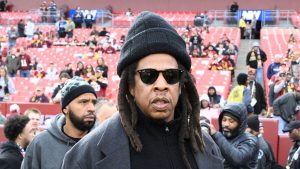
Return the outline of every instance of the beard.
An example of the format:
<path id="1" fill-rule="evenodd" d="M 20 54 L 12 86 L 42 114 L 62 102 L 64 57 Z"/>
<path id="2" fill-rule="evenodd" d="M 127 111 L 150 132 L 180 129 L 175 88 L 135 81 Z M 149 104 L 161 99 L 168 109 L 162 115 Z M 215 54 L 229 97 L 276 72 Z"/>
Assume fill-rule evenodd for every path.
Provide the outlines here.
<path id="1" fill-rule="evenodd" d="M 229 131 L 224 131 L 224 128 L 222 128 L 222 133 L 224 136 L 225 137 L 228 139 L 230 139 L 234 137 L 238 134 L 238 130 L 237 129 L 233 130 L 232 130 L 228 128 L 225 128 Z"/>
<path id="2" fill-rule="evenodd" d="M 96 116 L 94 116 L 94 121 L 90 121 L 86 122 L 84 120 L 84 115 L 83 117 L 79 117 L 75 115 L 76 114 L 72 112 L 74 111 L 70 111 L 69 116 L 70 120 L 74 126 L 78 129 L 82 131 L 89 131 L 94 125 L 96 120 Z"/>

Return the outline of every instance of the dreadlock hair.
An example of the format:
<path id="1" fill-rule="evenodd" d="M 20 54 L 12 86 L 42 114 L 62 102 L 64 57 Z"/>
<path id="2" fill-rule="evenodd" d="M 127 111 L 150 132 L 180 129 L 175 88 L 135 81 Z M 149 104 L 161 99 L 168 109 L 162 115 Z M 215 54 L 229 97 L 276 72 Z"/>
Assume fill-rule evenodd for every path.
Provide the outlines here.
<path id="1" fill-rule="evenodd" d="M 179 130 L 178 138 L 179 144 L 179 148 L 181 152 L 184 163 L 187 169 L 192 169 L 187 158 L 185 146 L 186 140 L 187 140 L 192 148 L 193 152 L 204 152 L 204 142 L 202 138 L 201 128 L 199 123 L 200 113 L 200 105 L 198 93 L 193 81 L 190 73 L 180 64 L 178 64 L 180 70 L 185 70 L 180 81 L 181 93 L 179 97 L 178 102 L 175 109 L 176 112 L 180 112 L 182 117 L 181 120 L 181 126 Z M 137 62 L 135 62 L 124 69 L 122 73 L 119 85 L 118 100 L 119 111 L 121 119 L 121 122 L 130 141 L 131 145 L 135 151 L 140 152 L 142 151 L 143 146 L 138 134 L 135 129 L 137 122 L 138 118 L 138 114 L 135 103 L 134 99 L 129 90 L 129 86 L 134 87 L 135 85 L 134 75 L 136 74 Z"/>

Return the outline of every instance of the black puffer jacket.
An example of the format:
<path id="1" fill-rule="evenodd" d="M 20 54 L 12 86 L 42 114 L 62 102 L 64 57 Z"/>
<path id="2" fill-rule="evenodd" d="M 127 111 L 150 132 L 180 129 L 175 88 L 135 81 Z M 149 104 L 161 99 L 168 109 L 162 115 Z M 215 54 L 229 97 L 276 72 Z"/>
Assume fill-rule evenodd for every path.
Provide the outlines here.
<path id="1" fill-rule="evenodd" d="M 245 130 L 247 127 L 247 113 L 246 109 L 244 105 L 240 103 L 235 103 L 233 104 L 227 104 L 221 112 L 219 117 L 219 121 L 220 131 L 216 133 L 212 136 L 214 140 L 219 147 L 222 154 L 225 159 L 224 166 L 225 169 L 254 169 L 257 167 L 258 145 L 257 137 L 254 136 L 249 133 L 245 132 Z M 238 118 L 240 123 L 237 133 L 233 138 L 229 139 L 223 136 L 222 131 L 222 119 L 225 112 L 233 115 Z"/>

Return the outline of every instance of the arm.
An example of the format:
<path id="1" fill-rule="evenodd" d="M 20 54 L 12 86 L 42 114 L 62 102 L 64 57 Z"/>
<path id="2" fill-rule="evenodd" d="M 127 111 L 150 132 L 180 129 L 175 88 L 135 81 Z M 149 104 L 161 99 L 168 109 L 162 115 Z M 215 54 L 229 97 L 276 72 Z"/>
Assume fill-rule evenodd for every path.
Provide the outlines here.
<path id="1" fill-rule="evenodd" d="M 212 137 L 216 143 L 219 147 L 222 154 L 226 161 L 234 166 L 242 166 L 247 163 L 252 159 L 253 155 L 254 154 L 258 151 L 257 140 L 253 135 L 251 138 L 246 139 L 242 142 L 241 142 L 236 146 L 233 145 L 229 142 L 227 140 L 220 132 L 215 133 Z"/>
<path id="2" fill-rule="evenodd" d="M 246 89 L 245 88 L 243 95 L 244 93 L 243 98 L 243 102 L 247 109 L 247 112 L 250 113 L 254 112 L 254 109 L 251 105 L 251 95 L 250 90 Z"/>
<path id="3" fill-rule="evenodd" d="M 267 77 L 270 81 L 271 77 L 272 71 L 271 73 L 272 69 L 272 65 L 271 63 L 268 67 L 267 72 Z"/>
<path id="4" fill-rule="evenodd" d="M 275 100 L 274 99 L 273 106 L 274 114 L 279 115 L 280 115 L 281 111 L 280 113 L 280 106 L 287 103 L 289 101 L 286 97 L 288 96 L 286 94 L 281 96 L 280 97 Z"/>

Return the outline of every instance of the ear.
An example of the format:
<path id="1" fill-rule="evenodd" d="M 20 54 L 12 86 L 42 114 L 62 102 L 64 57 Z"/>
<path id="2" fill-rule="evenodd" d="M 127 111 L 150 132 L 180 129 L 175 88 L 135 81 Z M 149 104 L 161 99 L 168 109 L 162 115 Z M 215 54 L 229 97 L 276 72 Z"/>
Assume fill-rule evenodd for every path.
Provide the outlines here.
<path id="1" fill-rule="evenodd" d="M 69 110 L 68 112 L 68 106 L 66 106 L 63 110 L 64 115 L 68 114 Z"/>

